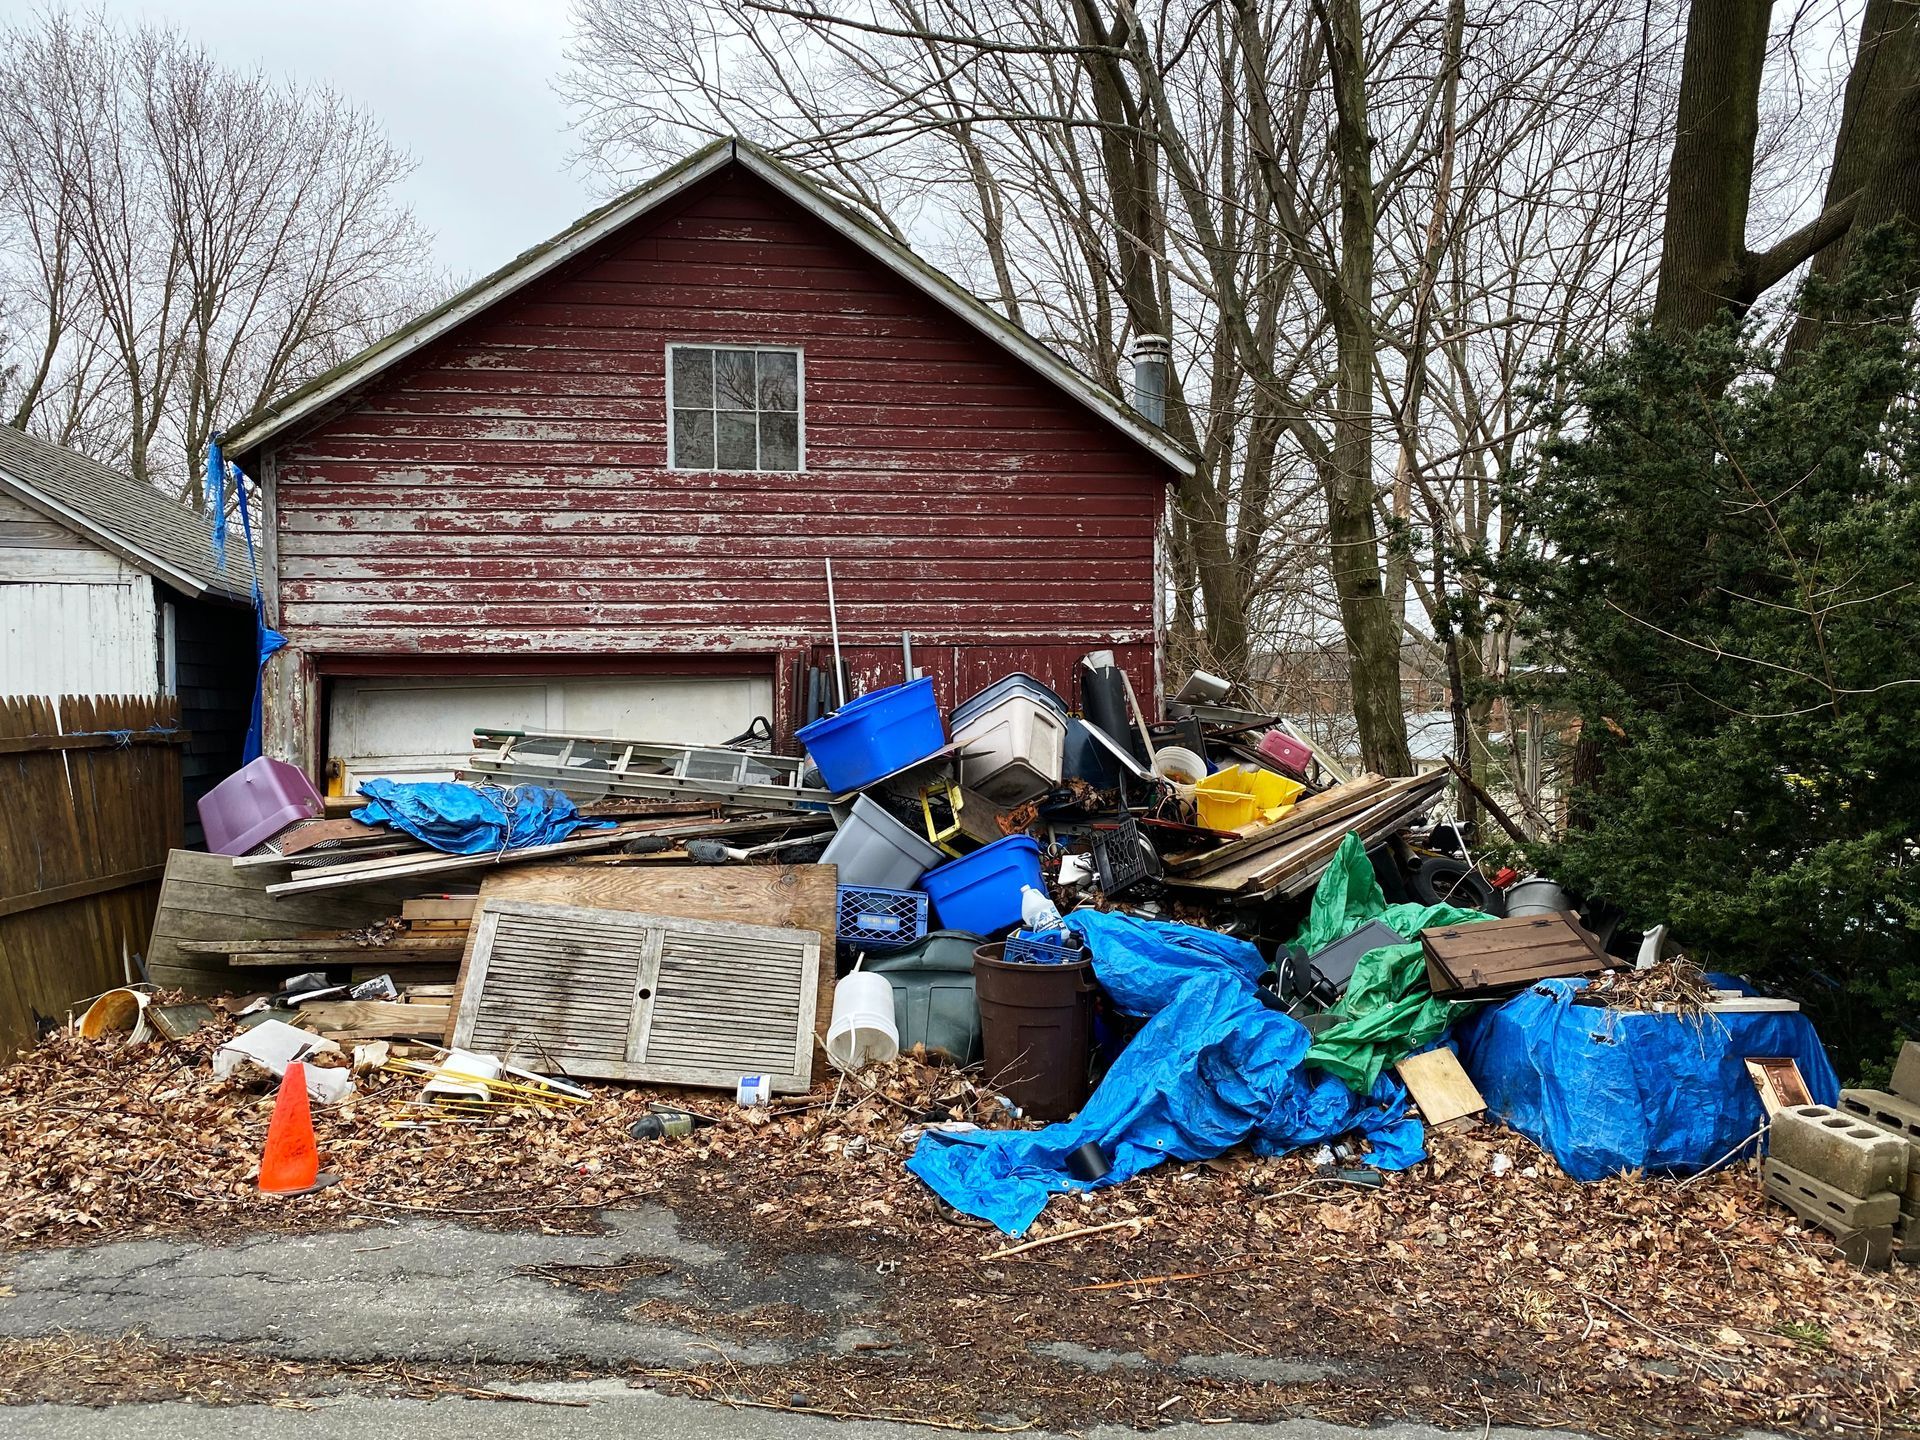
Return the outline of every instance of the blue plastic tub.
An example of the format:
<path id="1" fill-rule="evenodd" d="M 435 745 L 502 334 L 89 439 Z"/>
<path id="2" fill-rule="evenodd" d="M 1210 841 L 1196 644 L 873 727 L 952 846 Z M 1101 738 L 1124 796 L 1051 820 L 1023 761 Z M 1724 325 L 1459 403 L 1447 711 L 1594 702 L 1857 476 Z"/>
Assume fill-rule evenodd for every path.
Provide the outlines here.
<path id="1" fill-rule="evenodd" d="M 923 678 L 864 694 L 796 732 L 828 789 L 837 794 L 857 790 L 940 750 L 947 743 L 930 678 Z"/>
<path id="2" fill-rule="evenodd" d="M 940 926 L 989 936 L 1002 932 L 1021 921 L 1022 886 L 1031 885 L 1044 892 L 1037 842 L 1031 836 L 1020 835 L 1003 838 L 968 855 L 926 872 L 919 884 L 930 896 Z"/>
<path id="3" fill-rule="evenodd" d="M 950 716 L 950 729 L 957 731 L 965 726 L 970 720 L 1011 695 L 1021 694 L 1053 709 L 1063 716 L 1068 715 L 1068 707 L 1058 694 L 1035 677 L 1024 672 L 1015 672 L 990 684 L 956 706 Z"/>

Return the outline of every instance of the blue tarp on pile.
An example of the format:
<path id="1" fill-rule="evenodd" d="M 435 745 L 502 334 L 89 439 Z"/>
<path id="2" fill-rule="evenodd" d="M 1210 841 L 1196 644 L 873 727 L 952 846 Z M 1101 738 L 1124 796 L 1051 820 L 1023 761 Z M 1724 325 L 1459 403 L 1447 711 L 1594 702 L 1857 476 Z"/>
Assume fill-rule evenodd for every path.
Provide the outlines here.
<path id="1" fill-rule="evenodd" d="M 1305 1027 L 1261 1004 L 1253 981 L 1264 967 L 1254 946 L 1214 932 L 1116 914 L 1078 910 L 1066 922 L 1086 936 L 1097 977 L 1121 1009 L 1152 1017 L 1125 1049 L 1078 1117 L 1037 1131 L 927 1133 L 907 1165 L 953 1207 L 991 1221 L 1007 1234 L 1021 1234 L 1043 1210 L 1050 1194 L 1121 1183 L 1167 1159 L 1207 1159 L 1250 1139 L 1259 1154 L 1277 1154 L 1358 1130 L 1372 1141 L 1371 1163 L 1383 1169 L 1403 1169 L 1424 1158 L 1424 1130 L 1408 1113 L 1404 1087 L 1384 1076 L 1364 1100 L 1338 1080 L 1301 1068 L 1310 1042 Z M 1112 1172 L 1092 1186 L 1068 1176 L 1065 1156 L 1091 1140 L 1111 1158 Z"/>
<path id="2" fill-rule="evenodd" d="M 401 782 L 377 778 L 360 784 L 359 792 L 369 803 L 353 811 L 353 818 L 369 824 L 387 823 L 439 851 L 470 856 L 566 840 L 575 830 L 609 828 L 611 822 L 584 819 L 570 798 L 555 789 L 533 785 L 503 787 L 441 782 Z"/>
<path id="3" fill-rule="evenodd" d="M 1548 1149 L 1568 1175 L 1586 1182 L 1629 1171 L 1688 1175 L 1726 1159 L 1759 1130 L 1764 1114 L 1743 1062 L 1750 1057 L 1783 1056 L 1794 1058 L 1814 1102 L 1835 1104 L 1839 1084 L 1810 1021 L 1800 1012 L 1718 1013 L 1694 1016 L 1624 1012 L 1573 1003 L 1585 980 L 1547 980 L 1498 1007 L 1490 1007 L 1456 1024 L 1453 1032 L 1464 1067 L 1487 1102 L 1489 1113 Z"/>

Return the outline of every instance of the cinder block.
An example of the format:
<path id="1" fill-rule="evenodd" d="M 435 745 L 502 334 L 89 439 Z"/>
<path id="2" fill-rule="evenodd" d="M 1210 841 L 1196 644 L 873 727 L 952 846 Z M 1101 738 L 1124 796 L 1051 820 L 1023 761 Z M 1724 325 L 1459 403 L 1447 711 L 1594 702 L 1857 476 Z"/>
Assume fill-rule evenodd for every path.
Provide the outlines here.
<path id="1" fill-rule="evenodd" d="M 1786 1166 L 1819 1179 L 1849 1195 L 1864 1198 L 1888 1191 L 1903 1192 L 1908 1179 L 1908 1145 L 1900 1138 L 1856 1116 L 1844 1114 L 1828 1106 L 1811 1104 L 1783 1108 L 1771 1121 L 1768 1153 Z"/>
<path id="2" fill-rule="evenodd" d="M 1895 1259 L 1908 1264 L 1920 1264 L 1920 1217 L 1902 1215 L 1903 1219 L 1894 1226 L 1893 1239 Z"/>
<path id="3" fill-rule="evenodd" d="M 1897 1096 L 1920 1104 L 1920 1041 L 1908 1041 L 1903 1046 L 1895 1067 L 1891 1084 L 1892 1092 Z"/>
<path id="4" fill-rule="evenodd" d="M 1839 1109 L 1847 1114 L 1859 1116 L 1884 1129 L 1903 1136 L 1912 1144 L 1920 1145 L 1920 1101 L 1909 1100 L 1887 1092 L 1859 1089 L 1841 1090 Z"/>
<path id="5" fill-rule="evenodd" d="M 1835 1233 L 1844 1230 L 1866 1230 L 1892 1226 L 1900 1215 L 1900 1195 L 1890 1191 L 1867 1197 L 1852 1196 L 1771 1156 L 1764 1162 L 1763 1179 L 1767 1194 L 1787 1205 L 1803 1218 Z"/>
<path id="6" fill-rule="evenodd" d="M 1876 1227 L 1871 1229 L 1845 1231 L 1834 1234 L 1834 1243 L 1848 1263 L 1858 1268 L 1873 1269 L 1888 1269 L 1893 1259 L 1898 1245 L 1893 1230 L 1889 1227 Z"/>

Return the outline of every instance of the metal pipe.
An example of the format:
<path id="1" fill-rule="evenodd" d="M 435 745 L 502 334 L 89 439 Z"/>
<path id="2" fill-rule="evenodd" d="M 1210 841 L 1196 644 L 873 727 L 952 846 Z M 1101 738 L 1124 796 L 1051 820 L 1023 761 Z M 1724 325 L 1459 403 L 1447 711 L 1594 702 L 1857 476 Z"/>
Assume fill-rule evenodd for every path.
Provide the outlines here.
<path id="1" fill-rule="evenodd" d="M 825 559 L 826 581 L 834 659 L 834 678 L 838 706 L 844 706 L 847 700 L 843 665 L 841 657 L 841 645 L 834 588 L 833 571 L 831 556 Z"/>

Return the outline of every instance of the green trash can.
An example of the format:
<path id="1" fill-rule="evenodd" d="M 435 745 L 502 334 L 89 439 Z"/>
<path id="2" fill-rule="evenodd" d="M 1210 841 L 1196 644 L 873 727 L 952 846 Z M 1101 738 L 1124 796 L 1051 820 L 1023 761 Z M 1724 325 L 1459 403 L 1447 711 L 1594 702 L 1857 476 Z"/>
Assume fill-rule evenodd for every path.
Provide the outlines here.
<path id="1" fill-rule="evenodd" d="M 936 930 L 906 949 L 884 956 L 867 958 L 861 967 L 867 972 L 884 976 L 892 988 L 900 1048 L 904 1053 L 917 1044 L 945 1054 L 957 1065 L 971 1065 L 981 1058 L 981 1029 L 973 972 L 975 951 L 984 937 L 965 931 Z"/>

